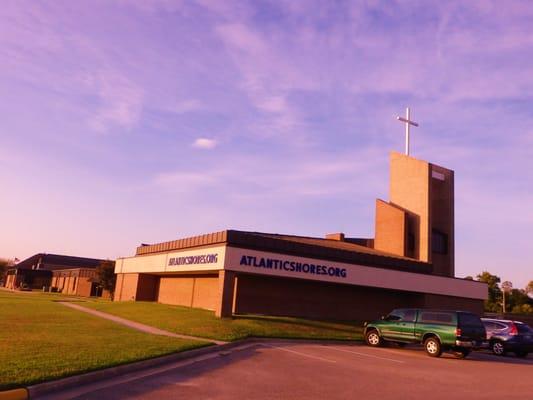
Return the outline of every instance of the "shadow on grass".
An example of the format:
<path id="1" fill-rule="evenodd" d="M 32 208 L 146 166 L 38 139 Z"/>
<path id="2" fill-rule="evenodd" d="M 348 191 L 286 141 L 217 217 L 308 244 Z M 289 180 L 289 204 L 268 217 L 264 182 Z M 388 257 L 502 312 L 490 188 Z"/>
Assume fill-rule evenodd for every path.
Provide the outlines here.
<path id="1" fill-rule="evenodd" d="M 358 334 L 362 333 L 363 327 L 363 323 L 358 321 L 347 323 L 345 321 L 323 320 L 306 320 L 294 319 L 290 317 L 280 317 L 272 316 L 252 315 L 241 314 L 232 316 L 234 320 L 243 320 L 262 321 L 274 323 L 292 324 L 298 326 L 305 326 L 313 328 L 331 330 L 331 331 L 344 332 L 348 334 Z M 346 328 L 340 327 L 337 325 L 346 325 Z M 338 326 L 331 326 L 328 324 L 334 324 Z"/>
<path id="2" fill-rule="evenodd" d="M 87 303 L 87 300 L 77 299 L 64 298 L 62 299 L 54 299 L 50 301 L 55 302 L 61 302 L 78 303 Z"/>

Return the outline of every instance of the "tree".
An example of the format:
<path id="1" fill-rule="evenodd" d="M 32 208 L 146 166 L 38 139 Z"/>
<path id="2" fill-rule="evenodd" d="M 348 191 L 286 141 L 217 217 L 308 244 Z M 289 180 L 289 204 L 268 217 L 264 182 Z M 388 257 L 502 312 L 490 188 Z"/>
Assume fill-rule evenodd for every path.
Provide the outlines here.
<path id="1" fill-rule="evenodd" d="M 114 270 L 115 266 L 115 262 L 110 260 L 103 260 L 100 264 L 95 270 L 95 277 L 93 281 L 99 285 L 103 290 L 107 290 L 111 295 L 111 298 L 113 298 L 114 290 L 115 290 L 116 276 Z"/>
<path id="2" fill-rule="evenodd" d="M 0 281 L 4 281 L 4 276 L 9 266 L 10 265 L 8 260 L 4 259 L 0 259 Z"/>
<path id="3" fill-rule="evenodd" d="M 509 309 L 514 311 L 514 309 L 519 309 L 524 305 L 528 305 L 528 301 L 529 299 L 526 294 L 525 290 L 516 289 L 512 289 L 508 295 L 508 303 Z"/>
<path id="4" fill-rule="evenodd" d="M 501 281 L 500 277 L 493 275 L 487 271 L 483 271 L 482 273 L 477 275 L 477 280 L 488 284 L 488 298 L 485 302 L 485 311 L 494 312 L 500 312 L 501 308 L 500 304 L 502 299 L 502 292 L 498 285 Z"/>
<path id="5" fill-rule="evenodd" d="M 533 280 L 529 282 L 525 289 L 526 294 L 533 293 Z"/>
<path id="6" fill-rule="evenodd" d="M 18 259 L 12 260 L 14 259 L 8 259 L 0 258 L 0 282 L 3 282 L 4 282 L 3 285 L 5 285 L 5 275 L 6 274 L 8 269 L 12 267 L 13 267 Z M 0 283 L 0 287 L 3 284 Z"/>
<path id="7" fill-rule="evenodd" d="M 513 306 L 512 313 L 523 314 L 533 314 L 533 306 L 529 304 L 521 304 L 523 305 L 518 305 L 514 307 Z"/>

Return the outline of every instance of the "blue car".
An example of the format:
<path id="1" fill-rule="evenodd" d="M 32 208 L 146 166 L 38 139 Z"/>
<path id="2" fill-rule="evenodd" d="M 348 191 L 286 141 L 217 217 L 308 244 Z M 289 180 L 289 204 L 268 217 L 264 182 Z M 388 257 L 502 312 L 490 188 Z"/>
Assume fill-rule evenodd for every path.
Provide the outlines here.
<path id="1" fill-rule="evenodd" d="M 518 357 L 524 358 L 531 352 L 533 352 L 533 329 L 526 324 L 518 321 L 483 318 L 481 318 L 486 330 L 489 347 L 495 355 L 502 356 L 508 352 L 512 352 Z"/>

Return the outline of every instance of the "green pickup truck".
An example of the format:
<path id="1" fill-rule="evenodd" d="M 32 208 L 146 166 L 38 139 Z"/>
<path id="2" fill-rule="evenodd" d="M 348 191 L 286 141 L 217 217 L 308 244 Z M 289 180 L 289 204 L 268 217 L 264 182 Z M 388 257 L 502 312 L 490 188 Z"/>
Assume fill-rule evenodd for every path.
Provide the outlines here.
<path id="1" fill-rule="evenodd" d="M 486 340 L 486 334 L 484 326 L 478 316 L 469 312 L 426 309 L 396 309 L 380 320 L 365 323 L 364 335 L 367 344 L 371 346 L 379 346 L 387 342 L 394 342 L 402 346 L 409 343 L 422 343 L 428 355 L 434 357 L 439 357 L 443 351 L 453 351 L 457 357 L 464 358 L 474 349 L 481 348 Z"/>

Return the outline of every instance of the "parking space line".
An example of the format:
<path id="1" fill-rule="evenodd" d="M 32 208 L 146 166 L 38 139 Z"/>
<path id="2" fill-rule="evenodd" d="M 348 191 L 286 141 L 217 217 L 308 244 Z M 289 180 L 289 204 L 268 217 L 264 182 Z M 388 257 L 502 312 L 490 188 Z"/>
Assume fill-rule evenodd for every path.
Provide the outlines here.
<path id="1" fill-rule="evenodd" d="M 335 362 L 337 361 L 324 358 L 317 356 L 315 356 L 308 354 L 280 347 L 270 345 L 266 344 L 263 344 L 263 346 L 271 348 L 288 352 L 299 355 L 305 357 L 315 359 L 326 362 L 333 363 L 337 363 Z"/>
<path id="2" fill-rule="evenodd" d="M 358 352 L 339 348 L 328 346 L 322 346 L 322 347 L 339 351 L 344 352 L 350 353 L 362 356 L 384 360 L 385 360 L 398 363 L 405 363 L 405 361 L 397 360 L 389 358 L 376 356 L 368 354 Z"/>

